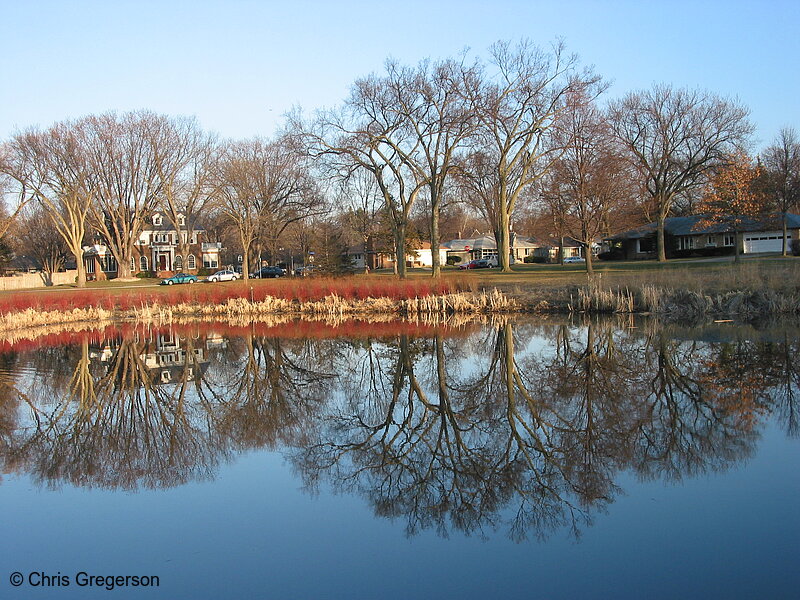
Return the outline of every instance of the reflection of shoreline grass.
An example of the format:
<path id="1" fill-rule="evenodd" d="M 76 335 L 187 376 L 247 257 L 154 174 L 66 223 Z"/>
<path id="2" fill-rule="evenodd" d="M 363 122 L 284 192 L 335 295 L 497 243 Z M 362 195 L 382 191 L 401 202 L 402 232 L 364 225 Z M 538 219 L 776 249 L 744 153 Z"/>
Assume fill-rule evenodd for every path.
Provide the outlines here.
<path id="1" fill-rule="evenodd" d="M 168 324 L 156 324 L 148 322 L 92 322 L 60 323 L 7 331 L 0 341 L 0 351 L 22 351 L 80 343 L 86 341 L 97 343 L 117 337 L 129 337 L 135 333 L 147 337 L 161 331 L 175 332 L 181 335 L 196 337 L 200 335 L 214 334 L 226 337 L 233 336 L 254 335 L 259 337 L 289 339 L 331 339 L 343 337 L 350 339 L 374 339 L 393 338 L 399 335 L 414 337 L 430 337 L 441 335 L 449 338 L 466 336 L 485 320 L 472 316 L 453 316 L 434 319 L 409 319 L 386 315 L 375 318 L 332 318 L 324 316 L 298 318 L 290 315 L 264 315 L 259 319 L 238 320 L 216 319 L 212 320 L 192 318 L 178 319 Z"/>

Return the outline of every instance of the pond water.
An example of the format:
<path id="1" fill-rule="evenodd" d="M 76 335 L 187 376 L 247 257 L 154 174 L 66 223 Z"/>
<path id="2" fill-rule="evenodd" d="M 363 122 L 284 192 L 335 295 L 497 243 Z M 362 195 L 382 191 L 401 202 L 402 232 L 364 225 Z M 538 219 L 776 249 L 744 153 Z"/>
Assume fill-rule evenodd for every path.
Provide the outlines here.
<path id="1" fill-rule="evenodd" d="M 702 328 L 661 327 L 646 321 L 561 323 L 511 319 L 458 325 L 292 322 L 277 326 L 183 325 L 52 334 L 35 340 L 0 343 L 0 598 L 208 598 L 796 598 L 800 587 L 796 555 L 799 538 L 800 335 L 793 325 L 756 329 L 724 324 Z"/>

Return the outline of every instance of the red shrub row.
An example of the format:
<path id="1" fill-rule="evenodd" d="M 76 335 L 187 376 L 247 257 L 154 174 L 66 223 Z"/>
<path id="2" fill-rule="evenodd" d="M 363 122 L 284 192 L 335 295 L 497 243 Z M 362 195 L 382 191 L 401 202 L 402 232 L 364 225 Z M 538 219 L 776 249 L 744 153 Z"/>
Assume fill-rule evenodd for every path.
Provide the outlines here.
<path id="1" fill-rule="evenodd" d="M 172 305 L 181 303 L 222 304 L 232 298 L 246 298 L 252 301 L 262 301 L 268 296 L 297 301 L 316 301 L 333 294 L 347 300 L 385 297 L 397 300 L 450 293 L 465 289 L 462 281 L 450 278 L 437 280 L 425 279 L 401 280 L 384 277 L 315 278 L 298 279 L 252 280 L 219 285 L 185 285 L 157 291 L 153 290 L 145 291 L 134 288 L 126 293 L 113 293 L 102 290 L 73 290 L 13 293 L 0 297 L 0 314 L 19 312 L 29 308 L 41 310 L 70 310 L 74 308 L 100 307 L 111 310 L 115 308 L 126 310 L 154 303 Z"/>

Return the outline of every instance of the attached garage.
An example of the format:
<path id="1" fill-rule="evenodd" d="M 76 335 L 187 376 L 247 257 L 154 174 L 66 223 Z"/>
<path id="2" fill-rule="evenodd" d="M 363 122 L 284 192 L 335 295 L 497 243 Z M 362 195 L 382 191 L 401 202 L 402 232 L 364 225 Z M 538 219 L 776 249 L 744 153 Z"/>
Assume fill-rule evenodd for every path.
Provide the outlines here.
<path id="1" fill-rule="evenodd" d="M 749 254 L 754 253 L 782 252 L 782 232 L 778 231 L 776 232 L 765 232 L 745 233 L 743 236 L 743 253 Z M 792 235 L 787 233 L 787 249 L 791 246 Z"/>

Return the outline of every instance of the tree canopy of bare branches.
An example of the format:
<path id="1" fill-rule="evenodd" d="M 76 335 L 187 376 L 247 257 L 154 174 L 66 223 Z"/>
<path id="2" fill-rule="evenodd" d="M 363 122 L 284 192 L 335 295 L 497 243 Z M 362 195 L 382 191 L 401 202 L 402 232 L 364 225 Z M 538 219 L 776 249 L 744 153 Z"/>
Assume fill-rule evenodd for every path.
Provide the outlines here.
<path id="1" fill-rule="evenodd" d="M 565 148 L 544 181 L 542 196 L 558 230 L 580 242 L 585 250 L 587 272 L 593 272 L 591 245 L 603 234 L 609 234 L 610 224 L 613 215 L 629 205 L 634 195 L 631 173 L 611 132 L 603 113 L 581 93 L 570 97 L 569 109 L 555 133 L 558 146 Z"/>
<path id="2" fill-rule="evenodd" d="M 94 193 L 94 201 L 90 210 L 90 219 L 118 264 L 118 276 L 123 279 L 130 277 L 136 246 L 147 221 L 163 197 L 163 182 L 159 165 L 161 154 L 169 143 L 169 118 L 146 110 L 119 115 L 112 113 L 88 117 L 83 123 L 87 141 L 87 158 L 89 162 Z"/>
<path id="3" fill-rule="evenodd" d="M 480 124 L 473 149 L 475 153 L 467 163 L 479 168 L 474 172 L 467 171 L 464 181 L 485 207 L 484 211 L 495 234 L 500 264 L 505 272 L 510 270 L 511 233 L 511 218 L 518 200 L 525 190 L 539 181 L 562 151 L 554 142 L 553 131 L 567 108 L 567 99 L 571 94 L 582 93 L 593 96 L 603 90 L 599 77 L 588 70 L 579 70 L 577 56 L 567 54 L 563 42 L 557 42 L 548 52 L 526 40 L 514 46 L 506 42 L 497 42 L 490 48 L 492 72 L 484 76 L 480 92 L 473 100 Z"/>
<path id="4" fill-rule="evenodd" d="M 219 147 L 215 136 L 203 131 L 195 118 L 172 118 L 160 122 L 160 126 L 151 132 L 153 144 L 154 163 L 162 188 L 160 207 L 177 233 L 177 253 L 182 259 L 182 264 L 186 265 L 191 241 L 200 221 L 211 208 L 214 200 L 212 175 L 215 161 L 218 156 Z"/>
<path id="5" fill-rule="evenodd" d="M 762 154 L 761 159 L 766 170 L 767 186 L 767 191 L 776 203 L 779 211 L 783 213 L 782 218 L 783 235 L 782 254 L 786 257 L 787 251 L 786 243 L 787 233 L 787 224 L 786 213 L 800 205 L 800 140 L 794 128 L 782 128 L 776 139 Z"/>
<path id="6" fill-rule="evenodd" d="M 303 159 L 286 137 L 271 142 L 259 139 L 230 144 L 220 159 L 216 172 L 215 192 L 219 208 L 227 218 L 235 224 L 238 231 L 243 252 L 243 274 L 246 279 L 249 272 L 249 259 L 254 243 L 260 235 L 265 235 L 274 257 L 278 238 L 293 223 L 321 213 L 323 209 L 322 196 Z"/>
<path id="7" fill-rule="evenodd" d="M 80 288 L 86 285 L 86 272 L 82 261 L 83 245 L 87 231 L 87 219 L 94 197 L 91 171 L 87 154 L 85 121 L 65 122 L 56 124 L 44 131 L 32 129 L 17 135 L 6 145 L 6 171 L 18 184 L 19 194 L 25 198 L 23 204 L 33 199 L 42 207 L 45 220 L 39 223 L 39 227 L 52 225 L 65 242 L 77 265 L 77 283 Z"/>
<path id="8" fill-rule="evenodd" d="M 706 178 L 725 158 L 744 146 L 754 130 L 748 119 L 749 110 L 734 101 L 727 100 L 708 92 L 679 89 L 664 85 L 656 85 L 651 90 L 635 91 L 610 105 L 610 122 L 615 133 L 626 148 L 630 162 L 638 171 L 656 213 L 657 225 L 658 261 L 666 261 L 664 238 L 664 224 L 678 195 L 705 184 Z"/>

